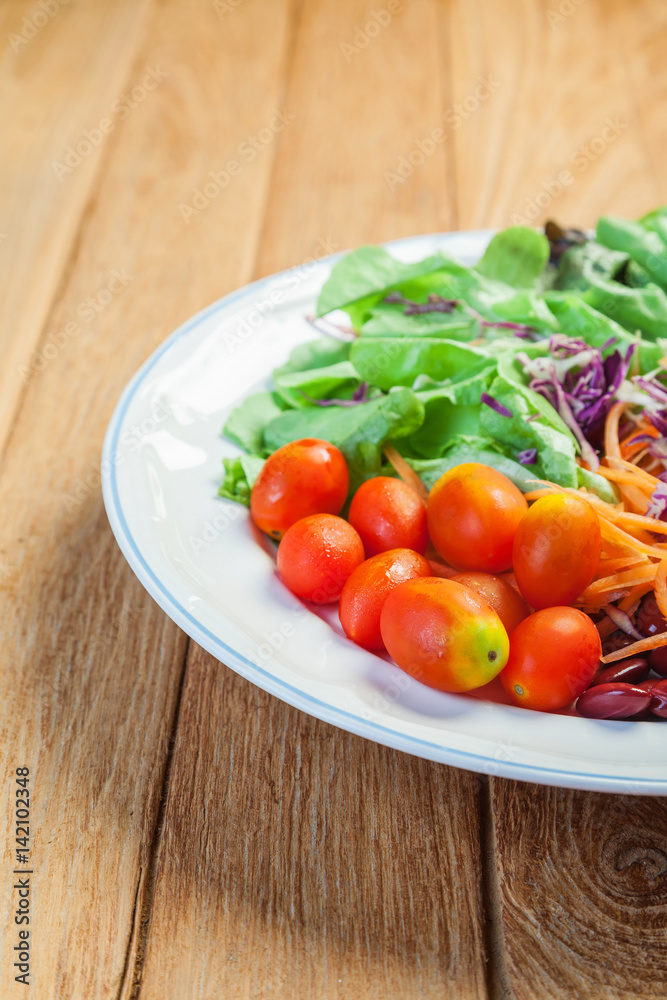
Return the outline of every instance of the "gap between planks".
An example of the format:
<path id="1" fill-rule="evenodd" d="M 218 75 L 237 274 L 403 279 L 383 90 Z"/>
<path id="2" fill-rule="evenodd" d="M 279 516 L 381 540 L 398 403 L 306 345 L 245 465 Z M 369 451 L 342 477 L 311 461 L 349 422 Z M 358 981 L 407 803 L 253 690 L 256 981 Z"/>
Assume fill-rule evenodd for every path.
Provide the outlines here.
<path id="1" fill-rule="evenodd" d="M 185 646 L 172 727 L 168 747 L 158 809 L 149 847 L 146 864 L 140 867 L 123 971 L 116 1000 L 138 1000 L 141 988 L 142 975 L 155 889 L 156 872 L 161 848 L 164 820 L 172 776 L 174 753 L 179 722 L 189 651 L 193 640 L 188 638 Z"/>
<path id="2" fill-rule="evenodd" d="M 485 920 L 485 944 L 487 955 L 487 974 L 486 978 L 489 1000 L 515 1000 L 515 995 L 510 985 L 511 980 L 508 967 L 503 926 L 503 908 L 497 859 L 497 846 L 492 798 L 492 782 L 496 779 L 486 775 L 480 775 L 479 805 L 480 817 L 480 849 L 482 864 L 482 902 Z"/>

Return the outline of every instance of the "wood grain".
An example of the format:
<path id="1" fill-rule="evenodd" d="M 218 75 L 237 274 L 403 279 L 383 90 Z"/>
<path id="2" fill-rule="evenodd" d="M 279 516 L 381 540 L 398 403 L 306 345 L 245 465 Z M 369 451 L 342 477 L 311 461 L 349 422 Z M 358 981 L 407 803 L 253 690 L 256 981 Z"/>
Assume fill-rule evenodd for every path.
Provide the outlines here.
<path id="1" fill-rule="evenodd" d="M 667 805 L 664 800 L 549 789 L 494 779 L 492 795 L 499 893 L 509 995 L 517 1000 L 571 1000 L 656 1000 L 666 995 L 667 981 Z"/>
<path id="2" fill-rule="evenodd" d="M 114 270 L 125 276 L 104 308 L 61 346 L 30 381 L 7 448 L 0 481 L 1 639 L 4 667 L 0 706 L 0 750 L 5 788 L 16 765 L 29 765 L 33 776 L 34 928 L 33 995 L 50 1000 L 115 1000 L 133 967 L 127 956 L 136 939 L 185 652 L 185 638 L 138 585 L 112 539 L 103 510 L 98 469 L 104 431 L 121 390 L 138 365 L 182 319 L 250 277 L 271 163 L 270 148 L 234 179 L 234 192 L 216 199 L 188 225 L 179 209 L 211 172 L 223 168 L 241 141 L 264 126 L 279 103 L 286 6 L 259 0 L 227 27 L 227 57 L 220 60 L 220 19 L 211 4 L 194 11 L 177 2 L 155 6 L 142 49 L 127 79 L 147 64 L 160 66 L 167 76 L 110 136 L 105 170 L 85 218 L 64 287 L 48 324 L 59 330 L 77 319 L 80 304 L 107 285 Z M 16 927 L 8 918 L 2 930 L 2 999 L 24 996 L 26 988 L 8 978 Z M 237 93 L 238 76 L 250 59 L 255 90 Z M 8 916 L 13 895 L 8 877 L 0 885 L 0 906 Z M 11 819 L 8 811 L 5 830 L 10 847 Z"/>
<path id="3" fill-rule="evenodd" d="M 639 5 L 625 3 L 621 0 L 615 0 L 613 23 L 619 53 L 626 73 L 627 87 L 632 97 L 641 132 L 641 144 L 650 168 L 650 180 L 656 191 L 656 203 L 649 203 L 648 194 L 642 209 L 667 201 L 667 180 L 663 166 L 667 137 L 667 123 L 662 112 L 667 96 L 667 81 L 662 70 L 667 44 L 667 8 L 657 0 L 647 0 Z"/>
<path id="4" fill-rule="evenodd" d="M 192 645 L 189 656 L 146 943 L 145 962 L 140 954 L 136 972 L 141 1000 L 186 1000 L 191 997 L 368 998 L 486 997 L 477 778 L 377 747 L 305 716 L 257 690 Z M 296 26 L 285 103 L 295 119 L 280 137 L 256 271 L 263 274 L 306 259 L 321 240 L 344 245 L 451 226 L 451 190 L 443 183 L 447 169 L 446 150 L 441 146 L 394 191 L 382 178 L 438 121 L 442 101 L 432 3 L 405 9 L 347 63 L 341 48 L 365 23 L 366 9 L 349 2 L 304 4 Z M 420 62 L 406 59 L 405 46 L 420 45 Z M 355 184 L 363 154 L 365 182 Z"/>
<path id="5" fill-rule="evenodd" d="M 12 418 L 28 379 L 45 361 L 35 352 L 64 272 L 83 213 L 108 147 L 111 133 L 102 132 L 98 125 L 106 117 L 112 125 L 123 112 L 111 109 L 121 95 L 140 37 L 148 0 L 119 0 L 112 5 L 100 0 L 71 2 L 62 6 L 55 0 L 44 10 L 32 4 L 10 0 L 0 7 L 0 116 L 4 137 L 0 176 L 0 451 L 10 429 Z M 67 149 L 80 144 L 84 155 Z M 84 136 L 84 129 L 99 144 L 95 145 Z M 47 332 L 57 338 L 60 332 L 55 327 Z"/>
<path id="6" fill-rule="evenodd" d="M 344 733 L 284 705 L 237 676 L 193 645 L 188 660 L 140 994 L 141 1000 L 204 998 L 392 998 L 485 997 L 478 839 L 477 778 L 401 754 Z"/>
<path id="7" fill-rule="evenodd" d="M 581 4 L 559 5 L 551 0 L 451 0 L 448 23 L 443 26 L 443 57 L 451 63 L 453 79 L 452 143 L 454 148 L 461 229 L 516 224 L 539 225 L 552 216 L 569 225 L 592 226 L 600 215 L 610 211 L 632 218 L 658 203 L 658 188 L 652 174 L 647 172 L 644 138 L 618 37 L 617 24 L 604 0 L 586 0 Z M 641 23 L 643 3 L 632 5 L 633 16 Z M 571 12 L 567 17 L 558 14 L 560 5 Z"/>
<path id="8" fill-rule="evenodd" d="M 257 267 L 258 276 L 298 263 L 323 239 L 338 249 L 416 234 L 455 228 L 455 202 L 447 146 L 442 140 L 425 145 L 434 129 L 442 126 L 442 109 L 448 90 L 447 67 L 441 63 L 436 43 L 437 5 L 434 0 L 404 1 L 382 26 L 372 18 L 372 9 L 354 0 L 341 0 L 335 5 L 323 0 L 304 3 L 296 30 L 294 53 L 287 80 L 286 101 L 297 117 L 280 142 Z"/>

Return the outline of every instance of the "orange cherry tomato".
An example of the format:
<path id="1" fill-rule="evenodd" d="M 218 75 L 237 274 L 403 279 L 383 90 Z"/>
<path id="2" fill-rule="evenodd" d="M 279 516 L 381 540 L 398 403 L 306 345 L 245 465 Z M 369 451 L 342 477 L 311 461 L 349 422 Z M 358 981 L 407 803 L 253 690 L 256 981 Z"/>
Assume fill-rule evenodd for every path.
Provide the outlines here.
<path id="1" fill-rule="evenodd" d="M 381 634 L 387 650 L 399 667 L 421 682 L 437 689 L 450 692 L 468 691 L 486 684 L 501 671 L 507 660 L 509 645 L 507 633 L 497 614 L 479 595 L 457 583 L 438 577 L 429 577 L 404 582 L 389 593 L 381 613 Z"/>
<path id="2" fill-rule="evenodd" d="M 303 518 L 287 529 L 278 547 L 277 562 L 279 573 L 287 587 L 298 597 L 316 603 L 330 603 L 338 599 L 350 575 L 364 560 L 364 551 L 362 542 L 354 528 L 342 518 L 328 514 L 317 514 Z"/>
<path id="3" fill-rule="evenodd" d="M 431 575 L 430 563 L 419 553 L 405 548 L 397 548 L 371 557 L 356 568 L 347 581 L 341 594 L 339 611 L 340 621 L 347 636 L 366 649 L 384 649 L 380 626 L 381 611 L 387 596 L 397 585 L 417 577 L 427 577 Z"/>
<path id="4" fill-rule="evenodd" d="M 305 438 L 287 444 L 276 450 L 266 461 L 251 491 L 251 515 L 257 526 L 275 539 L 280 539 L 289 527 L 305 516 L 318 513 L 339 514 L 346 499 L 349 487 L 349 475 L 345 459 L 340 450 L 328 442 L 313 438 Z"/>
<path id="5" fill-rule="evenodd" d="M 510 638 L 510 652 L 508 661 L 500 676 L 503 687 L 514 704 L 543 711 L 552 711 L 564 708 L 588 688 L 597 672 L 601 655 L 601 644 L 598 631 L 589 617 L 577 609 L 569 607 L 552 607 L 534 612 L 515 629 Z"/>
<path id="6" fill-rule="evenodd" d="M 479 463 L 464 463 L 449 470 L 432 487 L 428 500 L 428 526 L 431 539 L 436 549 L 445 561 L 456 569 L 481 571 L 493 574 L 510 570 L 512 563 L 512 547 L 518 526 L 529 507 L 522 493 L 507 477 L 490 467 Z"/>
<path id="7" fill-rule="evenodd" d="M 528 606 L 521 596 L 506 580 L 494 575 L 472 571 L 454 575 L 450 579 L 478 593 L 497 613 L 509 635 L 529 614 Z"/>
<path id="8" fill-rule="evenodd" d="M 423 554 L 428 546 L 428 534 L 426 506 L 416 492 L 402 480 L 389 477 L 379 476 L 366 481 L 359 487 L 351 502 L 348 519 L 358 532 L 368 557 L 396 548 L 408 548 Z"/>
<path id="9" fill-rule="evenodd" d="M 532 505 L 520 524 L 515 537 L 513 552 L 513 563 L 517 585 L 528 603 L 537 610 L 548 607 L 569 605 L 586 589 L 593 579 L 601 555 L 601 532 L 598 518 L 592 506 L 586 500 L 567 494 L 554 493 L 539 499 Z"/>

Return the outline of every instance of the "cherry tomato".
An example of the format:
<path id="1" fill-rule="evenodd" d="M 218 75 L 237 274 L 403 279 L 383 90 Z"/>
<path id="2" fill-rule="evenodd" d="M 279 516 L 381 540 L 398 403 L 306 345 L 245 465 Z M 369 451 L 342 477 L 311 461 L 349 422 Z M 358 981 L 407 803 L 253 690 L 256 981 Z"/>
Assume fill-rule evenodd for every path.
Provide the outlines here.
<path id="1" fill-rule="evenodd" d="M 505 580 L 497 576 L 476 572 L 467 572 L 451 576 L 452 580 L 475 591 L 495 610 L 509 635 L 528 615 L 529 610 L 521 595 Z"/>
<path id="2" fill-rule="evenodd" d="M 362 484 L 354 495 L 349 510 L 348 519 L 358 532 L 363 542 L 366 553 L 369 557 L 394 548 L 408 548 L 423 554 L 428 546 L 427 516 L 425 503 L 412 488 L 400 479 L 380 476 L 371 479 Z"/>
<path id="3" fill-rule="evenodd" d="M 339 613 L 341 623 L 347 636 L 366 649 L 384 649 L 380 626 L 381 610 L 388 595 L 397 585 L 417 577 L 429 577 L 432 573 L 428 562 L 420 553 L 404 548 L 397 548 L 371 557 L 356 568 L 347 581 L 341 594 Z"/>
<path id="4" fill-rule="evenodd" d="M 466 691 L 482 686 L 494 678 L 505 665 L 509 649 L 508 636 L 496 612 L 477 594 L 468 588 L 443 578 L 430 577 L 408 581 L 398 586 L 387 596 L 381 615 L 381 633 L 386 649 L 400 667 L 419 681 L 437 689 L 450 692 Z"/>
<path id="5" fill-rule="evenodd" d="M 511 635 L 509 659 L 500 676 L 504 688 L 514 704 L 543 711 L 553 711 L 567 706 L 590 686 L 597 672 L 601 655 L 601 643 L 597 629 L 589 617 L 577 609 L 569 607 L 551 607 L 536 612 L 521 622 Z"/>
<path id="6" fill-rule="evenodd" d="M 251 514 L 257 526 L 275 539 L 280 539 L 289 527 L 305 516 L 318 513 L 339 514 L 346 499 L 349 487 L 349 476 L 345 459 L 339 449 L 325 441 L 313 438 L 305 438 L 285 445 L 275 451 L 266 461 L 251 491 Z"/>
<path id="7" fill-rule="evenodd" d="M 464 463 L 449 470 L 432 487 L 428 500 L 428 526 L 431 539 L 438 552 L 448 564 L 458 569 L 497 573 L 509 570 L 512 564 L 512 548 L 517 528 L 529 507 L 522 493 L 509 479 L 492 468 L 479 463 Z"/>
<path id="8" fill-rule="evenodd" d="M 338 599 L 350 575 L 364 560 L 364 551 L 362 542 L 354 528 L 346 520 L 330 514 L 318 514 L 303 518 L 287 529 L 278 547 L 277 562 L 279 573 L 287 587 L 300 598 L 317 603 L 329 603 Z"/>
<path id="9" fill-rule="evenodd" d="M 601 531 L 597 515 L 591 505 L 583 499 L 567 494 L 556 493 L 537 499 L 519 525 L 514 542 L 513 561 L 515 575 L 520 591 L 528 603 L 538 610 L 548 607 L 570 605 L 591 583 L 599 562 L 601 550 Z"/>

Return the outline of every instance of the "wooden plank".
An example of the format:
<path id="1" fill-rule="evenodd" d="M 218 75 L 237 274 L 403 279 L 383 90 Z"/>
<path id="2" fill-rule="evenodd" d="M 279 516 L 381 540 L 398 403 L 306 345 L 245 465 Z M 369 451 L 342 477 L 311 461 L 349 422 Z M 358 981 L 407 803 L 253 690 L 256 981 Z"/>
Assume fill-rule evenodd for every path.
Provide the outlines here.
<path id="1" fill-rule="evenodd" d="M 27 764 L 33 776 L 33 995 L 58 1000 L 115 1000 L 132 971 L 168 749 L 184 662 L 185 638 L 140 588 L 112 540 L 102 506 L 98 470 L 104 430 L 123 386 L 139 364 L 178 323 L 217 296 L 250 279 L 272 156 L 269 148 L 234 178 L 234 191 L 216 198 L 188 224 L 180 210 L 212 171 L 223 169 L 240 143 L 266 125 L 279 101 L 287 5 L 261 0 L 223 25 L 211 4 L 192 9 L 177 1 L 155 5 L 143 48 L 127 77 L 133 81 L 148 63 L 169 74 L 119 126 L 111 140 L 103 181 L 77 240 L 77 251 L 48 327 L 62 331 L 77 320 L 81 329 L 63 342 L 29 384 L 8 445 L 0 482 L 0 560 L 0 636 L 4 669 L 0 691 L 0 750 L 5 789 L 16 766 Z M 3 998 L 24 997 L 25 988 L 8 980 L 16 929 L 9 917 L 17 901 L 8 877 L 1 884 Z M 90 322 L 81 322 L 79 306 L 92 296 L 102 308 Z M 238 93 L 238 80 L 250 63 L 256 90 Z M 96 298 L 101 287 L 113 289 L 111 298 Z M 7 810 L 6 834 L 13 832 Z"/>
<path id="2" fill-rule="evenodd" d="M 608 5 L 601 0 L 566 5 L 547 0 L 490 0 L 453 0 L 443 32 L 443 58 L 450 62 L 453 74 L 452 137 L 462 229 L 515 224 L 539 225 L 551 216 L 569 225 L 594 225 L 599 215 L 611 210 L 631 218 L 659 200 L 655 180 L 645 171 L 646 159 L 642 134 Z M 564 18 L 558 14 L 560 6 L 572 12 Z M 638 19 L 642 4 L 634 4 Z"/>
<path id="3" fill-rule="evenodd" d="M 140 1000 L 225 996 L 226 1000 L 249 997 L 296 998 L 342 997 L 393 998 L 485 997 L 479 862 L 477 780 L 474 776 L 395 752 L 344 733 L 284 705 L 237 676 L 193 645 L 189 656 L 157 875 Z"/>
<path id="4" fill-rule="evenodd" d="M 401 1 L 397 12 L 390 14 L 388 3 L 380 5 L 383 17 L 353 0 L 342 0 L 334 6 L 325 0 L 303 5 L 288 87 L 288 104 L 297 116 L 290 129 L 281 139 L 257 267 L 258 276 L 301 262 L 322 240 L 338 249 L 422 233 L 455 228 L 455 205 L 449 169 L 449 151 L 442 138 L 433 139 L 433 130 L 443 129 L 443 109 L 449 83 L 435 43 L 438 20 L 435 0 Z"/>
<path id="5" fill-rule="evenodd" d="M 667 98 L 667 83 L 661 69 L 667 40 L 667 10 L 660 0 L 643 0 L 639 3 L 627 4 L 616 0 L 613 19 L 619 56 L 625 67 L 629 90 L 634 101 L 641 132 L 642 144 L 650 164 L 651 176 L 641 208 L 642 212 L 667 201 L 667 182 L 663 165 L 667 139 L 667 123 L 662 112 Z"/>
<path id="6" fill-rule="evenodd" d="M 390 751 L 314 720 L 272 699 L 191 645 L 177 733 L 144 960 L 137 963 L 140 1000 L 187 1000 L 191 997 L 368 998 L 486 997 L 484 925 L 480 880 L 478 778 Z M 428 3 L 406 7 L 347 63 L 340 45 L 354 43 L 367 15 L 359 5 L 348 0 L 336 4 L 319 2 L 302 6 L 285 104 L 296 117 L 280 138 L 257 267 L 262 274 L 306 259 L 322 240 L 344 245 L 448 227 L 452 222 L 446 151 L 441 146 L 393 190 L 382 177 L 441 121 L 443 101 L 435 41 L 435 6 Z M 405 52 L 420 51 L 420 71 Z"/>
<path id="7" fill-rule="evenodd" d="M 667 810 L 664 800 L 549 789 L 494 779 L 492 797 L 498 871 L 498 918 L 505 946 L 504 986 L 515 1000 L 572 1000 L 658 1000 L 667 992 Z"/>
<path id="8" fill-rule="evenodd" d="M 112 129 L 124 107 L 112 110 L 126 83 L 131 87 L 142 79 L 128 79 L 148 1 L 121 0 L 111 5 L 102 0 L 65 4 L 52 0 L 42 6 L 11 0 L 0 7 L 0 37 L 3 41 L 0 59 L 0 118 L 3 130 L 3 153 L 0 163 L 0 402 L 0 451 L 5 440 L 16 408 L 27 382 L 45 361 L 35 351 L 64 272 L 78 227 L 100 166 L 109 148 L 111 137 L 99 125 Z"/>

